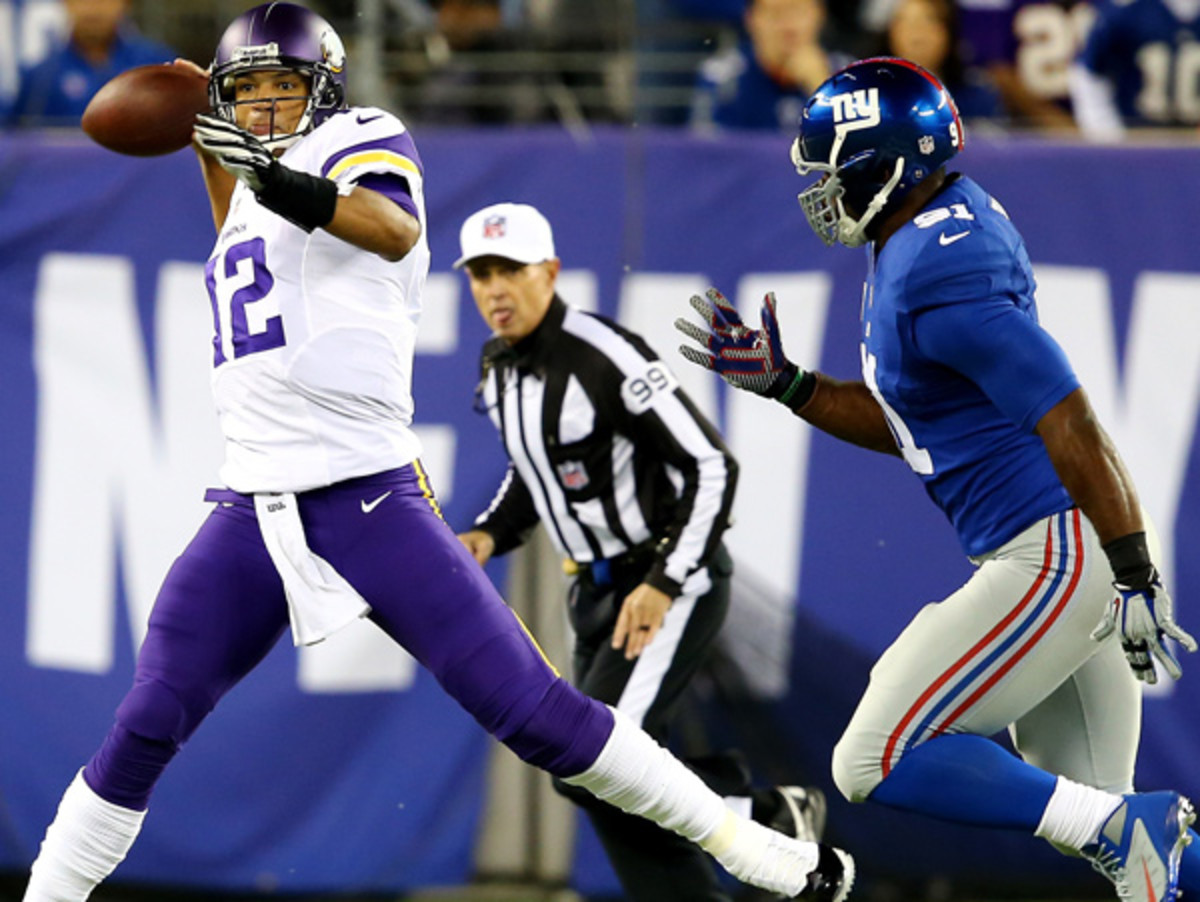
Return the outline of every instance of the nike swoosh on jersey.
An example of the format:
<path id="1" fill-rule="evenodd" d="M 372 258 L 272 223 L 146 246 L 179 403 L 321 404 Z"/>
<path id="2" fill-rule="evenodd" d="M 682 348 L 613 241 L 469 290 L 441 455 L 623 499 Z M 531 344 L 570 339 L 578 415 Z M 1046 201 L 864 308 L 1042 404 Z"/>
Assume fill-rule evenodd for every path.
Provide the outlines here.
<path id="1" fill-rule="evenodd" d="M 358 124 L 365 124 L 376 120 L 382 118 L 382 113 L 364 118 L 361 114 L 356 117 Z"/>
<path id="2" fill-rule="evenodd" d="M 948 236 L 944 232 L 939 234 L 939 244 L 942 246 L 947 246 L 971 234 L 969 231 L 964 231 Z"/>
<path id="3" fill-rule="evenodd" d="M 360 501 L 363 514 L 369 514 L 392 493 L 391 489 L 370 502 L 364 500 Z"/>

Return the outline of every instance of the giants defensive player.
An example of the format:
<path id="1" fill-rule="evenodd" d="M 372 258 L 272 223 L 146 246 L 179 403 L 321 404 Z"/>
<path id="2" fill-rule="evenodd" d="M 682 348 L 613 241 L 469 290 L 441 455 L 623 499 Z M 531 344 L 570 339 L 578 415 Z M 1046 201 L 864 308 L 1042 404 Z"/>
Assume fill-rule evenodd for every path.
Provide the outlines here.
<path id="1" fill-rule="evenodd" d="M 734 386 L 770 396 L 816 427 L 851 443 L 903 457 L 950 520 L 977 570 L 964 586 L 941 603 L 926 605 L 882 657 L 833 758 L 834 779 L 845 796 L 968 824 L 1026 830 L 1086 856 L 1114 882 L 1121 900 L 1169 902 L 1180 888 L 1200 893 L 1200 855 L 1188 827 L 1195 816 L 1190 802 L 1175 792 L 1133 793 L 1133 774 L 1140 727 L 1140 681 L 1155 682 L 1154 658 L 1176 679 L 1181 671 L 1167 638 L 1195 650 L 1195 641 L 1174 622 L 1171 602 L 1153 564 L 1135 488 L 1060 347 L 1037 323 L 1033 275 L 1024 244 L 1002 207 L 977 184 L 943 168 L 961 147 L 963 136 L 955 104 L 936 77 L 903 59 L 872 59 L 849 66 L 818 88 L 803 115 L 792 155 L 799 173 L 821 175 L 799 198 L 810 224 L 826 244 L 868 245 L 868 269 L 861 310 L 862 381 L 845 382 L 794 366 L 783 354 L 772 295 L 765 302 L 760 330 L 748 329 L 717 291 L 692 301 L 710 328 L 679 320 L 680 329 L 707 349 L 683 347 L 685 357 L 720 373 Z M 1023 761 L 985 737 L 1009 728 Z"/>
<path id="2" fill-rule="evenodd" d="M 123 858 L 139 832 L 152 790 L 165 767 L 221 697 L 263 658 L 290 624 L 296 643 L 315 643 L 355 618 L 367 616 L 418 659 L 481 724 L 523 759 L 701 844 L 737 876 L 775 891 L 838 902 L 848 895 L 854 868 L 845 853 L 786 837 L 733 814 L 698 778 L 628 721 L 562 680 L 440 516 L 412 430 L 411 371 L 416 328 L 428 266 L 421 160 L 403 123 L 381 109 L 344 107 L 344 53 L 339 38 L 324 20 L 298 5 L 269 2 L 234 20 L 219 44 L 209 83 L 216 115 L 198 117 L 194 134 L 219 236 L 205 273 L 214 311 L 213 387 L 228 451 L 221 475 L 228 487 L 208 493 L 216 507 L 167 575 L 153 609 L 132 688 L 117 709 L 115 726 L 67 790 L 33 867 L 25 902 L 83 901 Z"/>

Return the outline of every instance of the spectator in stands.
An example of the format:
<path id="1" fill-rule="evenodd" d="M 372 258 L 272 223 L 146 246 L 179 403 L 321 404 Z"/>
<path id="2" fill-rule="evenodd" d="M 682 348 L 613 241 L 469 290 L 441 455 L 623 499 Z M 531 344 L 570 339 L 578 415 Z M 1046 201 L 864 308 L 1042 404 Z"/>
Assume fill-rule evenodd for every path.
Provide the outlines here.
<path id="1" fill-rule="evenodd" d="M 954 98 L 961 117 L 970 120 L 995 118 L 1001 111 L 1000 98 L 995 88 L 977 75 L 966 71 L 959 50 L 957 12 L 951 0 L 901 0 L 894 9 L 887 30 L 885 45 L 886 54 L 911 60 L 938 76 Z"/>
<path id="2" fill-rule="evenodd" d="M 40 62 L 23 73 L 16 99 L 5 117 L 9 124 L 39 126 L 73 126 L 78 124 L 91 97 L 111 78 L 124 70 L 145 64 L 169 62 L 176 56 L 172 48 L 139 35 L 129 16 L 129 0 L 63 0 L 68 20 L 67 37 Z"/>
<path id="3" fill-rule="evenodd" d="M 15 99 L 22 70 L 39 62 L 66 31 L 66 15 L 60 0 L 0 0 L 0 122 L 5 121 L 5 113 Z"/>
<path id="4" fill-rule="evenodd" d="M 1119 138 L 1128 127 L 1195 128 L 1200 122 L 1200 91 L 1194 69 L 1196 37 L 1200 32 L 1200 0 L 1102 0 L 1098 3 L 1096 20 L 1077 63 L 1071 68 L 1070 87 L 1077 122 L 1086 136 L 1099 139 Z"/>
<path id="5" fill-rule="evenodd" d="M 820 39 L 827 15 L 823 0 L 750 0 L 744 18 L 746 37 L 738 47 L 710 58 L 701 67 L 692 112 L 692 123 L 695 128 L 766 129 L 789 132 L 795 129 L 808 94 L 846 61 L 825 48 Z"/>
<path id="6" fill-rule="evenodd" d="M 1094 14 L 1090 0 L 957 0 L 964 59 L 988 78 L 998 89 L 1007 118 L 1014 126 L 1047 130 L 1075 131 L 1068 85 L 1068 69 L 1080 48 Z"/>
<path id="7" fill-rule="evenodd" d="M 436 29 L 442 40 L 440 54 L 429 54 L 430 68 L 416 83 L 402 91 L 406 117 L 419 122 L 444 125 L 497 125 L 536 121 L 547 117 L 543 93 L 532 74 L 511 62 L 506 65 L 493 65 L 493 61 L 503 63 L 503 54 L 514 54 L 522 48 L 519 33 L 504 26 L 501 0 L 436 0 Z"/>

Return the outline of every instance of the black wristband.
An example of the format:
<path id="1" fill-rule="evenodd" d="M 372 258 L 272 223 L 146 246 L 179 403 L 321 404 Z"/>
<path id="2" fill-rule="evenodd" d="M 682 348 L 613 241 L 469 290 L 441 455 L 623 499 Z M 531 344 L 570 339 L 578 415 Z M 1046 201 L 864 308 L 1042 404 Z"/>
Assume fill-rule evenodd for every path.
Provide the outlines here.
<path id="1" fill-rule="evenodd" d="M 1102 547 L 1108 558 L 1116 582 L 1132 589 L 1142 589 L 1148 587 L 1156 576 L 1156 572 L 1150 557 L 1145 531 L 1128 534 L 1107 543 Z"/>
<path id="2" fill-rule="evenodd" d="M 797 365 L 788 361 L 763 394 L 767 397 L 778 400 L 793 388 L 794 384 L 803 374 Z"/>
<path id="3" fill-rule="evenodd" d="M 265 176 L 262 189 L 256 193 L 256 197 L 263 206 L 308 232 L 326 225 L 333 219 L 338 197 L 337 185 L 331 179 L 314 176 L 294 170 L 274 159 Z"/>
<path id="4" fill-rule="evenodd" d="M 789 361 L 768 390 L 767 395 L 795 412 L 802 408 L 812 396 L 816 386 L 816 373 L 803 370 Z"/>

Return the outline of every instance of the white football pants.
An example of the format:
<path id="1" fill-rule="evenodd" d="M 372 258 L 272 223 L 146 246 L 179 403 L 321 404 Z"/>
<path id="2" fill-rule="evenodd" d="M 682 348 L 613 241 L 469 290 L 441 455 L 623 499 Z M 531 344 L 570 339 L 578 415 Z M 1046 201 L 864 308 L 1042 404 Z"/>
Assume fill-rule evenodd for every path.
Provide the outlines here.
<path id="1" fill-rule="evenodd" d="M 969 581 L 945 600 L 925 606 L 873 667 L 869 685 L 833 754 L 833 776 L 839 788 L 851 801 L 863 801 L 890 771 L 907 748 L 947 732 L 991 736 L 1007 728 L 1023 758 L 1046 771 L 1117 794 L 1131 791 L 1140 730 L 1141 690 L 1126 661 L 1115 633 L 1100 644 L 1089 637 L 1114 597 L 1111 570 L 1090 522 L 1076 509 L 1043 519 L 997 550 L 972 560 L 979 567 Z"/>

